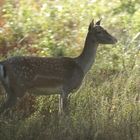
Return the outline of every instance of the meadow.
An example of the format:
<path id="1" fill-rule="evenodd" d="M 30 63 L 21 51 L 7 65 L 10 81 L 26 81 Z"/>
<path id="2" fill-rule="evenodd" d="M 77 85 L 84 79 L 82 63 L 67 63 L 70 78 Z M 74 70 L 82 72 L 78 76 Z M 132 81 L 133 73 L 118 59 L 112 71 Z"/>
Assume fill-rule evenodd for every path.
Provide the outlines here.
<path id="1" fill-rule="evenodd" d="M 58 95 L 44 96 L 35 96 L 27 94 L 17 105 L 17 106 L 8 112 L 8 115 L 0 115 L 0 140 L 140 140 L 140 57 L 140 3 L 136 0 L 127 0 L 123 1 L 117 0 L 98 0 L 85 0 L 81 1 L 75 0 L 71 0 L 67 1 L 63 0 L 56 0 L 52 1 L 48 0 L 41 0 L 37 1 L 31 0 L 26 1 L 26 0 L 17 1 L 5 0 L 2 5 L 0 11 L 0 59 L 3 60 L 11 56 L 24 55 L 56 57 L 61 56 L 66 56 L 73 57 L 79 55 L 83 48 L 86 35 L 90 21 L 94 18 L 95 21 L 102 18 L 101 24 L 112 34 L 118 39 L 118 43 L 113 45 L 100 45 L 97 52 L 96 60 L 92 68 L 88 73 L 85 78 L 80 89 L 77 92 L 70 94 L 69 101 L 69 114 L 61 117 L 58 114 L 58 103 L 59 99 Z M 4 101 L 3 90 L 0 91 L 0 102 Z"/>

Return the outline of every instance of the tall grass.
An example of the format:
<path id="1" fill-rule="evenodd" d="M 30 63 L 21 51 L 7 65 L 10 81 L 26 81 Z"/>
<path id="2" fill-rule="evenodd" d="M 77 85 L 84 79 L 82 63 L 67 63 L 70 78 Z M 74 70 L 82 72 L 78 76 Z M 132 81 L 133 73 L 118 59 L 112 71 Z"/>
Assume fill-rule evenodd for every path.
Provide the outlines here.
<path id="1" fill-rule="evenodd" d="M 132 69 L 128 76 L 125 71 L 107 74 L 100 71 L 91 70 L 84 80 L 82 87 L 77 93 L 71 94 L 70 99 L 70 104 L 69 106 L 70 110 L 69 115 L 60 118 L 57 113 L 58 111 L 58 96 L 44 97 L 38 97 L 36 101 L 35 107 L 35 111 L 26 116 L 22 116 L 18 111 L 14 111 L 6 118 L 4 117 L 0 119 L 0 139 L 3 140 L 67 140 L 129 140 L 140 140 L 140 102 L 139 97 L 140 87 L 139 89 L 140 78 L 137 76 L 140 74 L 138 65 Z M 100 82 L 95 80 L 99 80 L 97 77 L 100 77 Z"/>

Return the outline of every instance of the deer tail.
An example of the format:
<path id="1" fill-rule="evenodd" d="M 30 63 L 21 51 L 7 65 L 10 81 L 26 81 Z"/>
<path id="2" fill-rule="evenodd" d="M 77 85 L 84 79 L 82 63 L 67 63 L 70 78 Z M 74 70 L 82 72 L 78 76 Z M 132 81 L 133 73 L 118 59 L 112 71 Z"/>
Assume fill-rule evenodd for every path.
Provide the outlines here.
<path id="1" fill-rule="evenodd" d="M 6 76 L 6 71 L 5 67 L 1 62 L 0 64 L 0 79 L 3 78 L 7 77 Z"/>

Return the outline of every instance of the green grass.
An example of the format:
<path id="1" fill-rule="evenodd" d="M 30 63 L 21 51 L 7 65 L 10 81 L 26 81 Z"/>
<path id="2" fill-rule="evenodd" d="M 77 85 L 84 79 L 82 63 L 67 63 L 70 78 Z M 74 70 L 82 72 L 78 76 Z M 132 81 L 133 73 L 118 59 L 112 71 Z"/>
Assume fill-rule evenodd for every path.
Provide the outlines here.
<path id="1" fill-rule="evenodd" d="M 139 135 L 140 128 L 140 107 L 139 94 L 140 90 L 139 85 L 140 81 L 138 76 L 133 76 L 139 73 L 139 70 L 136 66 L 129 75 L 124 72 L 105 74 L 107 73 L 96 72 L 96 76 L 93 70 L 87 75 L 83 83 L 82 88 L 78 92 L 71 94 L 70 99 L 70 111 L 68 116 L 62 117 L 60 118 L 57 113 L 58 111 L 58 97 L 56 96 L 38 97 L 35 104 L 29 105 L 27 100 L 28 107 L 27 105 L 24 109 L 26 110 L 20 112 L 16 109 L 6 118 L 0 118 L 0 138 L 3 140 L 67 140 L 140 140 L 140 133 Z M 34 110 L 32 114 L 27 108 L 30 107 L 31 105 Z M 96 78 L 100 76 L 100 79 Z"/>

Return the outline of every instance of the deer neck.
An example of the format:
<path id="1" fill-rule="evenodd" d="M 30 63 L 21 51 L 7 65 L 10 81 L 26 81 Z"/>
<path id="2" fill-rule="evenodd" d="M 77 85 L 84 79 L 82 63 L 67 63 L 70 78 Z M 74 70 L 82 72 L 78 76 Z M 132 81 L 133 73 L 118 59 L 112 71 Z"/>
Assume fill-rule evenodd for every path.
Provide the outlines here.
<path id="1" fill-rule="evenodd" d="M 88 33 L 86 39 L 83 51 L 82 52 L 80 55 L 80 56 L 77 57 L 77 62 L 80 66 L 85 74 L 88 72 L 95 60 L 97 48 L 98 47 L 98 43 L 95 38 L 94 40 L 92 36 L 92 39 L 90 33 Z"/>

